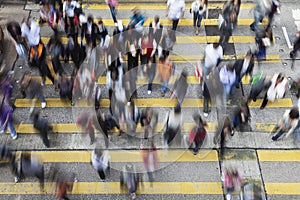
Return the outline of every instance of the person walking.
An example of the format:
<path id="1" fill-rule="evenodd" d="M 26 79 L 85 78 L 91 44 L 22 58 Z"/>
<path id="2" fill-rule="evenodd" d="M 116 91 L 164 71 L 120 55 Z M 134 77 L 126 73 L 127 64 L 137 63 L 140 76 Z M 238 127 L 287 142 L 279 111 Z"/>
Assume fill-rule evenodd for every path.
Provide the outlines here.
<path id="1" fill-rule="evenodd" d="M 204 13 L 208 10 L 207 9 L 208 0 L 195 0 L 192 4 L 190 9 L 190 13 L 193 13 L 193 25 L 195 29 L 195 34 L 197 35 L 199 34 L 199 30 L 201 25 L 201 22 L 203 18 Z"/>
<path id="2" fill-rule="evenodd" d="M 99 149 L 95 149 L 92 154 L 91 159 L 91 163 L 94 168 L 97 172 L 101 180 L 105 180 L 106 176 L 105 177 L 105 172 L 110 172 L 110 162 L 109 164 L 110 158 L 108 150 L 102 151 Z"/>
<path id="3" fill-rule="evenodd" d="M 36 96 L 41 102 L 41 107 L 44 108 L 46 107 L 46 102 L 42 89 L 41 84 L 39 84 L 36 80 L 31 77 L 30 72 L 25 72 L 21 80 L 21 92 L 23 96 L 23 98 L 34 99 Z M 33 104 L 31 109 L 33 109 L 35 101 L 35 100 L 31 102 Z"/>
<path id="4" fill-rule="evenodd" d="M 148 33 L 144 33 L 142 37 L 139 40 L 139 44 L 141 56 L 141 64 L 143 67 L 143 71 L 148 77 L 148 88 L 147 92 L 149 96 L 152 92 L 152 84 L 155 77 L 156 70 L 156 66 L 155 53 L 157 48 L 157 44 L 153 36 Z"/>
<path id="5" fill-rule="evenodd" d="M 152 184 L 152 182 L 154 182 L 153 172 L 157 169 L 158 165 L 158 158 L 156 146 L 155 146 L 153 141 L 151 141 L 151 143 L 149 147 L 145 147 L 141 146 L 140 149 L 143 162 L 145 168 L 147 173 L 149 182 Z"/>
<path id="6" fill-rule="evenodd" d="M 48 137 L 48 133 L 51 132 L 52 132 L 53 128 L 54 127 L 50 126 L 47 120 L 43 119 L 40 118 L 39 112 L 35 112 L 35 110 L 32 114 L 33 123 L 33 127 L 37 130 L 39 131 L 40 136 L 42 139 L 44 145 L 49 148 L 50 147 L 50 143 Z"/>
<path id="7" fill-rule="evenodd" d="M 179 21 L 184 16 L 185 2 L 184 0 L 168 0 L 167 2 L 167 6 L 166 15 L 169 19 L 173 21 L 172 26 L 172 30 L 175 31 L 176 31 Z"/>
<path id="8" fill-rule="evenodd" d="M 95 133 L 93 125 L 94 123 L 94 119 L 92 115 L 89 112 L 85 111 L 78 116 L 76 124 L 80 126 L 84 132 L 85 133 L 89 134 L 90 140 L 90 145 L 92 145 L 94 143 L 95 139 Z"/>
<path id="9" fill-rule="evenodd" d="M 158 112 L 153 108 L 147 107 L 147 108 L 141 111 L 141 115 L 140 120 L 141 126 L 144 127 L 144 139 L 148 139 L 149 138 L 149 134 L 150 132 L 150 137 L 153 137 L 154 132 L 155 132 L 158 121 Z"/>
<path id="10" fill-rule="evenodd" d="M 203 77 L 206 77 L 211 71 L 213 67 L 217 67 L 221 61 L 221 60 L 223 57 L 223 49 L 221 45 L 218 44 L 220 43 L 211 43 L 213 44 L 208 44 L 205 49 L 204 58 L 204 64 L 203 73 Z"/>
<path id="11" fill-rule="evenodd" d="M 220 76 L 220 80 L 223 84 L 225 93 L 224 98 L 224 104 L 225 106 L 228 99 L 230 94 L 232 94 L 232 90 L 235 84 L 236 78 L 236 73 L 234 69 L 232 64 L 227 64 L 222 67 L 219 74 Z"/>
<path id="12" fill-rule="evenodd" d="M 1 114 L 0 121 L 0 133 L 5 133 L 7 128 L 9 128 L 10 134 L 13 140 L 16 140 L 17 138 L 17 133 L 14 126 L 12 122 L 13 117 L 14 105 L 11 105 L 9 101 L 13 87 L 11 83 L 12 79 L 12 76 L 10 75 L 5 75 L 7 76 L 3 77 L 4 74 L 1 74 L 0 76 L 1 84 L 0 82 L 1 101 L 0 110 Z"/>
<path id="13" fill-rule="evenodd" d="M 246 54 L 244 59 L 240 59 L 236 60 L 233 66 L 236 73 L 236 82 L 235 87 L 236 85 L 237 89 L 242 82 L 242 78 L 245 76 L 243 75 L 250 75 L 250 79 L 252 77 L 254 66 L 254 57 L 250 51 L 249 50 Z"/>
<path id="14" fill-rule="evenodd" d="M 194 144 L 193 154 L 196 155 L 198 152 L 199 148 L 202 146 L 207 134 L 205 127 L 206 125 L 207 127 L 207 123 L 203 121 L 200 115 L 196 113 L 193 116 L 194 121 L 196 124 L 191 131 L 189 136 L 189 140 L 190 144 Z"/>
<path id="15" fill-rule="evenodd" d="M 164 136 L 163 134 L 164 139 L 164 143 L 165 147 L 169 147 L 169 145 L 180 145 L 181 143 L 181 130 L 183 123 L 182 115 L 180 106 L 176 106 L 172 111 L 169 111 L 167 118 L 166 117 Z"/>
<path id="16" fill-rule="evenodd" d="M 288 85 L 288 81 L 287 79 L 283 74 L 279 73 L 280 74 L 275 74 L 271 80 L 271 84 L 266 93 L 264 97 L 264 99 L 260 107 L 261 110 L 264 109 L 267 104 L 269 100 L 273 102 L 276 100 L 274 99 L 280 99 L 284 97 Z"/>
<path id="17" fill-rule="evenodd" d="M 109 6 L 113 21 L 114 21 L 116 27 L 117 24 L 116 13 L 116 8 L 118 5 L 118 0 L 105 0 L 105 1 L 107 4 Z"/>
<path id="18" fill-rule="evenodd" d="M 243 181 L 241 174 L 237 168 L 228 168 L 230 169 L 226 169 L 225 172 L 222 173 L 222 178 L 224 182 L 224 185 L 226 193 L 226 200 L 230 200 L 232 195 L 233 190 L 234 191 L 239 192 L 240 196 L 240 199 L 243 199 L 243 194 L 241 189 Z"/>
<path id="19" fill-rule="evenodd" d="M 159 60 L 157 69 L 157 73 L 160 78 L 160 82 L 162 83 L 161 94 L 161 96 L 164 97 L 167 90 L 168 84 L 171 77 L 174 73 L 174 66 L 173 62 L 169 59 L 169 55 L 167 53 L 165 57 L 160 57 Z"/>
<path id="20" fill-rule="evenodd" d="M 277 141 L 277 139 L 281 136 L 287 131 L 287 133 L 285 137 L 286 138 L 292 133 L 295 131 L 298 124 L 299 116 L 299 111 L 297 107 L 295 107 L 289 110 L 286 110 L 279 122 L 275 127 L 272 132 L 273 133 L 277 132 L 272 138 L 273 141 Z"/>
<path id="21" fill-rule="evenodd" d="M 187 92 L 188 85 L 187 78 L 187 73 L 184 69 L 181 73 L 180 77 L 175 81 L 173 88 L 171 93 L 170 100 L 175 99 L 173 98 L 177 97 L 178 102 L 176 106 L 181 106 L 181 105 L 184 100 L 185 96 Z"/>
<path id="22" fill-rule="evenodd" d="M 300 31 L 298 31 L 296 35 L 296 38 L 293 44 L 293 48 L 290 52 L 290 58 L 292 59 L 292 63 L 291 68 L 294 69 L 294 63 L 297 56 L 297 52 L 299 51 L 300 47 Z"/>

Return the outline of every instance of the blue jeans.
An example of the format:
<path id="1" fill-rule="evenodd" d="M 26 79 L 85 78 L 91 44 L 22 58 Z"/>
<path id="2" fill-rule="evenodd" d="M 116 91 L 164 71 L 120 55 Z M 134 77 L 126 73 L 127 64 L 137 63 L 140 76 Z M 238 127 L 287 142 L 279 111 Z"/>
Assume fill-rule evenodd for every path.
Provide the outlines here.
<path id="1" fill-rule="evenodd" d="M 8 123 L 8 127 L 10 131 L 11 137 L 13 137 L 17 135 L 16 131 L 13 124 L 11 120 L 9 120 Z"/>
<path id="2" fill-rule="evenodd" d="M 161 92 L 165 93 L 168 85 L 168 81 L 170 80 L 164 80 L 163 83 L 163 85 L 161 89 Z"/>
<path id="3" fill-rule="evenodd" d="M 298 120 L 298 123 L 295 129 L 294 134 L 294 142 L 296 145 L 299 141 L 299 132 L 300 124 L 300 120 Z"/>
<path id="4" fill-rule="evenodd" d="M 152 91 L 152 85 L 155 75 L 156 74 L 150 73 L 148 77 L 148 90 Z"/>
<path id="5" fill-rule="evenodd" d="M 117 22 L 115 14 L 115 7 L 114 7 L 110 5 L 109 6 L 110 10 L 114 23 L 118 23 Z"/>
<path id="6" fill-rule="evenodd" d="M 224 105 L 228 104 L 227 103 L 228 98 L 230 94 L 232 86 L 227 84 L 225 84 L 224 87 L 225 94 L 224 97 L 223 102 L 224 100 Z"/>
<path id="7" fill-rule="evenodd" d="M 198 13 L 199 12 L 194 12 L 193 17 L 193 24 L 195 27 L 197 23 L 197 27 L 200 27 L 201 25 L 201 23 L 203 16 Z"/>
<path id="8" fill-rule="evenodd" d="M 284 131 L 283 130 L 279 130 L 279 131 L 276 135 L 272 137 L 272 140 L 276 141 L 280 136 L 284 134 Z"/>

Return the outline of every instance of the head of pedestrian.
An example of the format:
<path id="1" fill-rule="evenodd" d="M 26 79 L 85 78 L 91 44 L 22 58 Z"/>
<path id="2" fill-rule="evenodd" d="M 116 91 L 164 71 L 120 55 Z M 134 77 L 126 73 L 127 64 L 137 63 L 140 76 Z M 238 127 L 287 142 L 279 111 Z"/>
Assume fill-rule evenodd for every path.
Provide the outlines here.
<path id="1" fill-rule="evenodd" d="M 157 24 L 158 23 L 160 19 L 158 15 L 155 15 L 154 20 L 155 23 Z"/>
<path id="2" fill-rule="evenodd" d="M 289 118 L 293 120 L 294 119 L 298 119 L 299 117 L 299 111 L 297 107 L 295 107 L 291 109 L 289 113 Z"/>
<path id="3" fill-rule="evenodd" d="M 187 77 L 187 70 L 185 69 L 181 72 L 181 76 L 185 78 Z"/>
<path id="4" fill-rule="evenodd" d="M 93 16 L 91 15 L 89 15 L 87 19 L 88 23 L 92 23 L 93 21 Z"/>
<path id="5" fill-rule="evenodd" d="M 180 114 L 181 112 L 181 107 L 178 103 L 174 109 L 174 113 L 176 114 Z"/>
<path id="6" fill-rule="evenodd" d="M 213 48 L 215 48 L 215 49 L 219 47 L 220 44 L 218 42 L 214 42 L 213 44 Z"/>
<path id="7" fill-rule="evenodd" d="M 230 63 L 226 65 L 227 69 L 227 70 L 232 72 L 234 69 L 233 65 L 234 64 Z"/>
<path id="8" fill-rule="evenodd" d="M 134 16 L 138 16 L 140 12 L 138 8 L 136 7 L 132 9 L 133 15 Z"/>

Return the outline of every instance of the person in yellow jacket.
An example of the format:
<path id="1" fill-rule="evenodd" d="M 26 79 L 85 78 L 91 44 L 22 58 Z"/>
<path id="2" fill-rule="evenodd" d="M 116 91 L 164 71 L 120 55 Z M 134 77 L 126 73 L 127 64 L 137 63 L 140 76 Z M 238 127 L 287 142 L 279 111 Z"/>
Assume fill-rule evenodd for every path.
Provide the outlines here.
<path id="1" fill-rule="evenodd" d="M 169 53 L 166 54 L 166 55 L 159 58 L 158 66 L 157 69 L 157 73 L 160 78 L 160 82 L 162 82 L 161 95 L 163 98 L 165 95 L 166 91 L 169 81 L 171 77 L 174 72 L 174 65 L 170 59 L 169 58 Z"/>

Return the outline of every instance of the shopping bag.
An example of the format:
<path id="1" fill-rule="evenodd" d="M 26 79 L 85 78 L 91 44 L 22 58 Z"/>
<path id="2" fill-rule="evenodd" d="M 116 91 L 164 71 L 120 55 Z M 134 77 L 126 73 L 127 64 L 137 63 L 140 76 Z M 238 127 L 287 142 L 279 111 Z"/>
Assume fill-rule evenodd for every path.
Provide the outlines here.
<path id="1" fill-rule="evenodd" d="M 203 76 L 203 69 L 202 65 L 200 61 L 198 61 L 195 66 L 195 75 L 197 80 L 199 84 L 202 82 Z"/>

